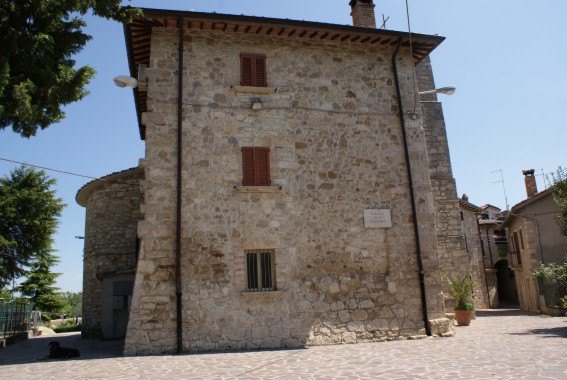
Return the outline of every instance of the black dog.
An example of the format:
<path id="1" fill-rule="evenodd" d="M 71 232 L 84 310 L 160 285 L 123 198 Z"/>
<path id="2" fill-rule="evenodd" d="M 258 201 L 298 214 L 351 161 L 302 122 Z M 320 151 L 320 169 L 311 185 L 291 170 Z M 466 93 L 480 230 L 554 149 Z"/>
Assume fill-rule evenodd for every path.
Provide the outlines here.
<path id="1" fill-rule="evenodd" d="M 48 344 L 50 348 L 50 353 L 48 357 L 50 359 L 67 359 L 81 356 L 79 350 L 72 348 L 67 348 L 61 347 L 59 342 L 53 341 Z"/>

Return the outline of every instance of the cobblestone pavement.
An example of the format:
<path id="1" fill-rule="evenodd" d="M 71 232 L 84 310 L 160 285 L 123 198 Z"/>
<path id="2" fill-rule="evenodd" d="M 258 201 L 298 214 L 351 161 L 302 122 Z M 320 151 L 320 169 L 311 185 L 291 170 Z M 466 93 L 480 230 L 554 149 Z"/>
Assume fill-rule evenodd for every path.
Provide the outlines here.
<path id="1" fill-rule="evenodd" d="M 69 360 L 37 360 L 48 353 L 48 342 L 55 340 L 53 336 L 35 338 L 0 349 L 0 379 L 239 379 L 504 379 L 567 379 L 567 317 L 551 317 L 510 310 L 486 310 L 477 312 L 478 317 L 467 327 L 457 327 L 457 336 L 452 338 L 429 338 L 418 340 L 335 346 L 313 347 L 305 349 L 162 356 L 126 357 L 120 356 L 122 341 L 106 341 L 81 339 L 78 334 L 59 334 L 56 338 L 63 346 L 80 348 L 81 358 Z"/>

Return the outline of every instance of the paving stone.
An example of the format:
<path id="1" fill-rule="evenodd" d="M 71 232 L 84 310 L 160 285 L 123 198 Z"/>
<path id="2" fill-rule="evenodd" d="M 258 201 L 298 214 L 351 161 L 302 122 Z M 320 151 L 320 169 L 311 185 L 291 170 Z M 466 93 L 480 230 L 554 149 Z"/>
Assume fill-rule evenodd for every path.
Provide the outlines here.
<path id="1" fill-rule="evenodd" d="M 54 336 L 33 338 L 0 350 L 0 377 L 6 379 L 153 379 L 157 378 L 180 379 L 392 379 L 567 379 L 567 361 L 565 354 L 567 339 L 567 318 L 546 316 L 514 310 L 483 310 L 477 312 L 477 319 L 467 327 L 458 327 L 454 338 L 440 338 L 348 345 L 309 347 L 304 349 L 180 355 L 135 356 L 125 357 L 121 355 L 123 341 L 102 341 L 94 339 L 81 339 L 79 334 L 61 334 Z M 81 351 L 81 357 L 73 360 L 36 360 L 48 353 L 47 343 L 57 339 L 63 346 L 76 347 Z"/>

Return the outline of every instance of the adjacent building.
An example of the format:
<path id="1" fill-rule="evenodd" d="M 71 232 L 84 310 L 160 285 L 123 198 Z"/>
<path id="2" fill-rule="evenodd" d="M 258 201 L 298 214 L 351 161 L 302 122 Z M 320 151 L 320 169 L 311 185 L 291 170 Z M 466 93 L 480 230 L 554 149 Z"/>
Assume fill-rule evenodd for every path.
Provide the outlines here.
<path id="1" fill-rule="evenodd" d="M 479 221 L 482 216 L 482 208 L 471 203 L 467 195 L 464 193 L 459 202 L 462 230 L 463 228 L 463 243 L 468 254 L 469 264 L 469 273 L 473 286 L 473 295 L 472 300 L 475 308 L 490 308 L 491 304 L 489 297 L 494 297 L 495 289 L 495 283 L 488 284 L 486 275 L 484 242 L 482 239 Z"/>
<path id="2" fill-rule="evenodd" d="M 561 234 L 560 229 L 554 217 L 562 211 L 553 197 L 552 188 L 538 192 L 533 169 L 523 171 L 526 187 L 527 199 L 513 206 L 501 227 L 506 228 L 509 249 L 511 260 L 510 264 L 515 278 L 520 309 L 530 311 L 541 311 L 548 314 L 553 314 L 557 312 L 553 307 L 557 302 L 546 302 L 546 290 L 541 282 L 540 288 L 532 273 L 541 263 L 557 263 L 562 264 L 567 254 L 567 237 Z"/>

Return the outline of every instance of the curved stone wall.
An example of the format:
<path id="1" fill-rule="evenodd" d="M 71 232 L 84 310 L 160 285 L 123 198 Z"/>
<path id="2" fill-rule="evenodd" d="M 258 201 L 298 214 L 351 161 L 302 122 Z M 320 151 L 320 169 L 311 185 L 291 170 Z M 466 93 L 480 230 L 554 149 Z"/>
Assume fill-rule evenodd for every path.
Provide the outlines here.
<path id="1" fill-rule="evenodd" d="M 79 191 L 76 198 L 78 203 L 86 208 L 86 221 L 84 255 L 83 300 L 83 325 L 82 336 L 88 337 L 118 338 L 125 329 L 122 319 L 126 318 L 129 304 L 128 291 L 129 284 L 133 281 L 136 266 L 138 245 L 136 232 L 138 222 L 142 217 L 140 210 L 142 195 L 139 182 L 143 179 L 144 173 L 143 168 L 137 167 L 103 177 L 87 184 Z M 122 320 L 117 322 L 116 318 Z"/>

